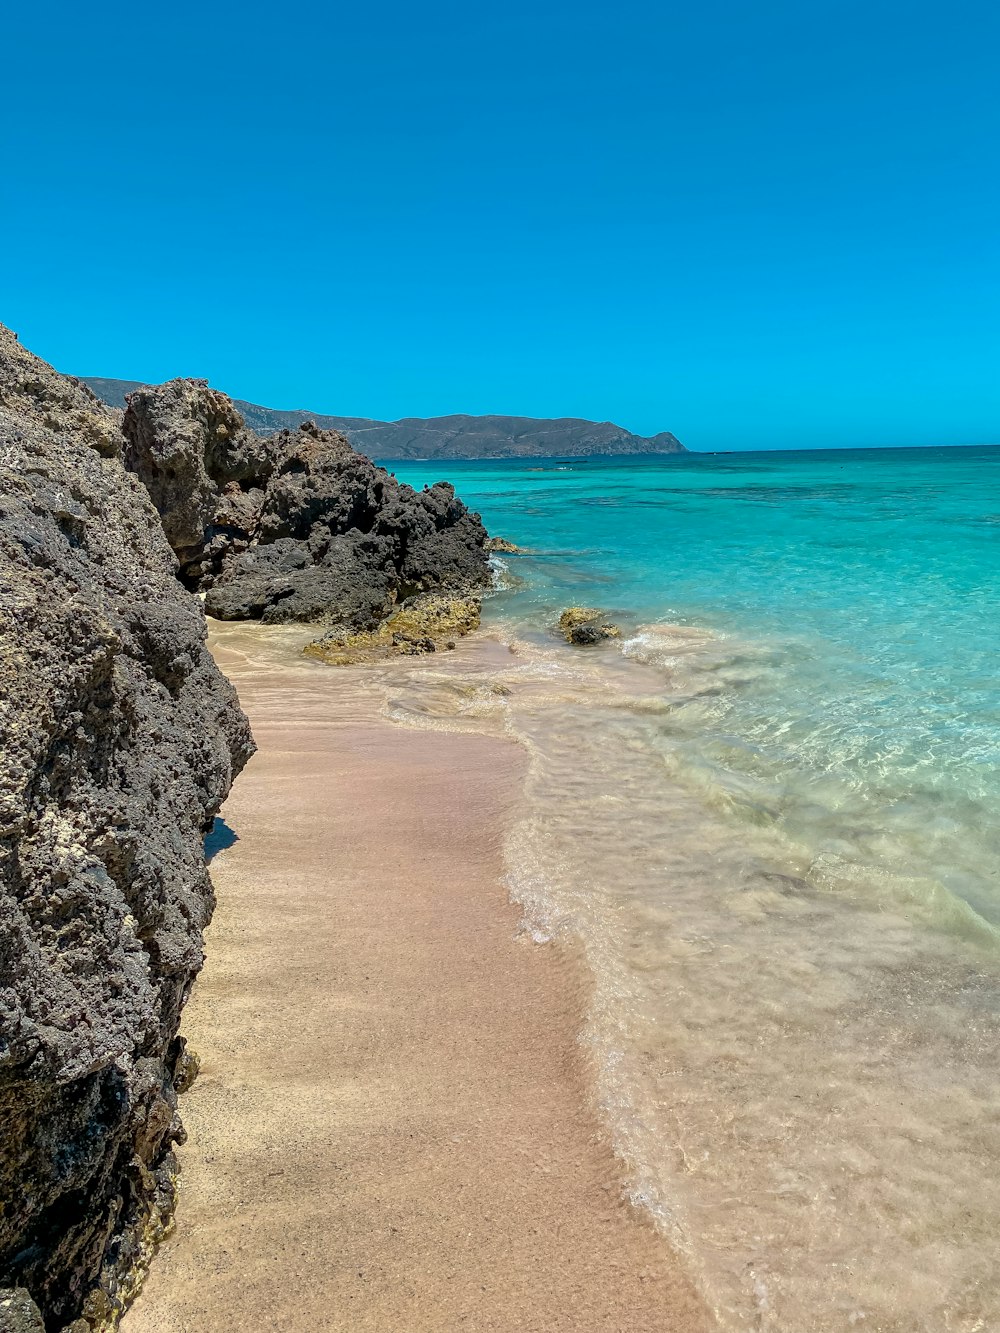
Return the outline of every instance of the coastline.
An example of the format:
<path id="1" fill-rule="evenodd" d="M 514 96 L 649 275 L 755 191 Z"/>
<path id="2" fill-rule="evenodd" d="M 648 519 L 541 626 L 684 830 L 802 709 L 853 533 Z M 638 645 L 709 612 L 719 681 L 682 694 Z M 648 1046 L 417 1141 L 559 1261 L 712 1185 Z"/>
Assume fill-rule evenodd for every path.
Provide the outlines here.
<path id="1" fill-rule="evenodd" d="M 202 1073 L 183 1103 L 187 1134 L 175 1235 L 160 1250 L 142 1295 L 123 1322 L 124 1333 L 203 1333 L 246 1326 L 309 1330 L 424 1329 L 707 1331 L 712 1322 L 666 1243 L 622 1199 L 620 1168 L 589 1104 L 587 1071 L 578 1041 L 588 983 L 580 961 L 562 944 L 539 949 L 517 933 L 518 915 L 501 883 L 503 834 L 519 800 L 525 762 L 517 746 L 498 737 L 403 729 L 380 717 L 381 695 L 362 670 L 324 667 L 296 657 L 296 632 L 215 625 L 213 650 L 250 716 L 260 750 L 222 811 L 237 840 L 212 863 L 219 904 L 208 938 L 208 962 L 185 1012 L 184 1033 L 202 1060 Z"/>

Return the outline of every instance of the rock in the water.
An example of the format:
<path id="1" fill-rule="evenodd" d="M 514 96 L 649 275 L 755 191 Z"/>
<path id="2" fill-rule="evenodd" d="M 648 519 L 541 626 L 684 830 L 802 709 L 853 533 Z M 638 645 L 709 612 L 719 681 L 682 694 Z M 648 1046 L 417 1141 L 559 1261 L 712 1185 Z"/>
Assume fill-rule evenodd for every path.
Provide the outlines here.
<path id="1" fill-rule="evenodd" d="M 570 607 L 562 613 L 559 620 L 559 629 L 569 643 L 584 646 L 594 644 L 606 639 L 620 637 L 620 628 L 609 621 L 603 612 L 594 608 Z"/>
<path id="2" fill-rule="evenodd" d="M 481 597 L 470 595 L 424 594 L 406 601 L 374 630 L 356 632 L 345 626 L 336 626 L 304 649 L 306 654 L 335 665 L 349 665 L 380 660 L 396 655 L 413 655 L 455 647 L 455 639 L 478 628 L 481 612 Z"/>
<path id="3" fill-rule="evenodd" d="M 26 1288 L 51 1332 L 80 1318 L 109 1329 L 134 1290 L 173 1205 L 174 1145 L 182 1136 L 174 1083 L 182 1047 L 177 1037 L 180 1012 L 202 961 L 202 931 L 212 914 L 213 896 L 203 853 L 203 835 L 253 747 L 246 719 L 206 648 L 204 612 L 176 578 L 176 563 L 146 489 L 120 465 L 118 423 L 78 388 L 32 357 L 5 330 L 0 338 L 0 1210 L 0 1286 Z"/>
<path id="4" fill-rule="evenodd" d="M 524 548 L 505 538 L 493 536 L 488 538 L 485 544 L 485 549 L 488 554 L 519 554 L 524 553 Z"/>
<path id="5" fill-rule="evenodd" d="M 206 610 L 216 618 L 345 623 L 352 631 L 374 630 L 396 603 L 418 592 L 481 587 L 490 581 L 484 531 L 479 516 L 469 512 L 446 482 L 417 493 L 356 452 L 343 435 L 306 424 L 263 440 L 247 429 L 231 402 L 201 381 L 175 381 L 157 388 L 144 388 L 130 395 L 123 425 L 127 438 L 126 463 L 148 487 L 188 585 L 206 593 Z"/>

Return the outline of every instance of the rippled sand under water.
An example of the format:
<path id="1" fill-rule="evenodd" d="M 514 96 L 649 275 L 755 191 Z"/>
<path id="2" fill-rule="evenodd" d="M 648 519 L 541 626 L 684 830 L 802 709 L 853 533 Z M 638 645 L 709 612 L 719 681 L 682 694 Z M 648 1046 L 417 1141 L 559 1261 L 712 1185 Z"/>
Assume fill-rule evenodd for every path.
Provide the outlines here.
<path id="1" fill-rule="evenodd" d="M 578 651 L 501 624 L 496 632 L 429 660 L 378 669 L 388 716 L 408 726 L 506 732 L 530 754 L 526 809 L 506 848 L 509 887 L 535 940 L 571 933 L 583 942 L 594 982 L 586 1033 L 598 1105 L 614 1137 L 628 1191 L 685 1257 L 724 1329 L 815 1333 L 858 1328 L 896 1333 L 973 1333 L 1000 1328 L 1000 1041 L 1000 953 L 995 926 L 930 874 L 923 880 L 911 867 L 940 844 L 926 808 L 882 830 L 875 801 L 866 827 L 865 794 L 833 774 L 812 792 L 752 768 L 713 762 L 712 745 L 747 744 L 718 728 L 695 746 L 700 714 L 767 666 L 765 648 L 688 628 L 649 625 L 622 646 Z M 906 874 L 892 874 L 893 856 L 909 838 Z"/>

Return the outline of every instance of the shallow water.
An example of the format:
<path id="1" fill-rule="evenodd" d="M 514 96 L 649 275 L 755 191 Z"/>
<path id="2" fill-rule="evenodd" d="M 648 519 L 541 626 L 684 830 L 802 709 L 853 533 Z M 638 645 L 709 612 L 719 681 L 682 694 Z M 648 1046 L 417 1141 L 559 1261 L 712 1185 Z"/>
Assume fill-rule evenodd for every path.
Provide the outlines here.
<path id="1" fill-rule="evenodd" d="M 626 1168 L 629 1189 L 688 1258 L 724 1329 L 938 1331 L 1000 1329 L 1000 1040 L 1000 765 L 994 602 L 1000 583 L 1000 450 L 734 456 L 558 465 L 448 464 L 448 476 L 495 530 L 532 550 L 502 562 L 517 584 L 488 602 L 486 626 L 510 651 L 483 644 L 383 675 L 390 714 L 413 725 L 503 728 L 532 754 L 527 809 L 507 848 L 510 884 L 537 939 L 569 930 L 584 942 L 595 981 L 588 1031 L 599 1101 Z M 552 620 L 569 603 L 597 604 L 615 613 L 627 631 L 620 644 L 575 651 L 551 636 Z M 397 466 L 404 481 L 433 480 L 434 467 Z"/>

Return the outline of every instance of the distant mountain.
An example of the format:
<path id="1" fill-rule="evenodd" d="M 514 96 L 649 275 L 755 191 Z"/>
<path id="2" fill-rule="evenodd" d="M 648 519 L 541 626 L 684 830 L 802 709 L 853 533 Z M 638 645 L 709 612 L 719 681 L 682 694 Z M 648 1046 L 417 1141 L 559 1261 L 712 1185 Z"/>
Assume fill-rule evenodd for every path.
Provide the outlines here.
<path id="1" fill-rule="evenodd" d="M 670 454 L 687 452 L 673 434 L 664 431 L 652 437 L 639 437 L 610 422 L 597 423 L 576 418 L 536 419 L 525 417 L 456 415 L 426 419 L 408 418 L 393 422 L 324 415 L 302 410 L 281 411 L 234 399 L 249 426 L 263 436 L 311 420 L 321 427 L 341 430 L 359 451 L 379 460 L 500 458 L 509 457 L 577 457 L 598 455 Z M 138 382 L 83 376 L 84 382 L 105 402 L 115 407 L 125 407 L 125 395 L 140 386 Z"/>

